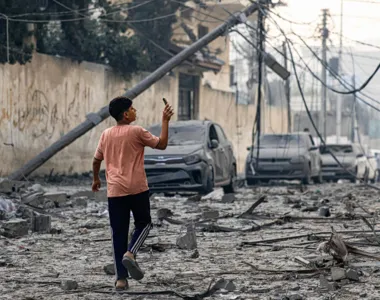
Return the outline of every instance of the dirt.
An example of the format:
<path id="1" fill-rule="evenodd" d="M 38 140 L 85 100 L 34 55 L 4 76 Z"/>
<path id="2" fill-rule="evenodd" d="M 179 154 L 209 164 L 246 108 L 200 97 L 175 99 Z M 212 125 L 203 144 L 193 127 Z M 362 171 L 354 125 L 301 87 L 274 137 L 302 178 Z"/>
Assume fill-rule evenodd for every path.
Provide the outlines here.
<path id="1" fill-rule="evenodd" d="M 148 295 L 144 292 L 171 291 L 190 296 L 206 291 L 213 280 L 223 279 L 232 281 L 230 288 L 217 291 L 208 299 L 379 299 L 380 277 L 380 262 L 372 258 L 350 254 L 343 268 L 355 270 L 359 275 L 359 281 L 342 280 L 334 283 L 331 277 L 331 267 L 337 264 L 330 255 L 319 252 L 317 248 L 322 240 L 316 240 L 312 233 L 327 232 L 323 235 L 316 235 L 328 241 L 332 228 L 337 231 L 370 231 L 366 233 L 342 234 L 343 240 L 362 250 L 373 253 L 378 252 L 379 244 L 367 225 L 358 215 L 363 215 L 370 224 L 377 222 L 376 213 L 380 206 L 379 191 L 347 183 L 310 186 L 306 188 L 296 185 L 281 185 L 239 189 L 233 203 L 222 203 L 222 191 L 218 190 L 198 201 L 192 201 L 185 197 L 166 197 L 158 195 L 152 196 L 151 203 L 154 226 L 139 256 L 139 263 L 146 273 L 144 278 L 140 283 L 129 279 L 130 291 L 136 295 L 119 295 L 113 291 L 114 278 L 104 272 L 103 267 L 113 261 L 106 199 L 92 200 L 90 194 L 87 207 L 79 206 L 47 209 L 45 213 L 51 214 L 53 233 L 45 234 L 34 233 L 15 240 L 0 236 L 0 299 L 175 299 L 182 299 L 175 295 Z M 196 227 L 197 250 L 180 250 L 176 244 L 178 237 L 185 235 L 188 222 Z M 74 185 L 42 185 L 45 192 L 61 191 L 71 193 L 90 188 L 81 181 Z M 252 219 L 237 218 L 264 194 L 267 199 L 253 210 Z M 249 245 L 249 242 L 292 236 L 296 235 L 310 235 L 293 239 Z M 205 211 L 218 211 L 219 217 L 208 222 L 199 223 Z M 174 214 L 167 220 L 157 220 L 157 209 L 167 208 Z M 318 207 L 328 207 L 331 214 L 330 218 L 319 217 Z M 302 265 L 296 257 L 315 263 L 309 266 Z M 184 221 L 183 225 L 175 225 L 169 220 Z M 212 230 L 222 230 L 231 232 L 208 232 Z M 218 225 L 207 227 L 201 225 Z"/>

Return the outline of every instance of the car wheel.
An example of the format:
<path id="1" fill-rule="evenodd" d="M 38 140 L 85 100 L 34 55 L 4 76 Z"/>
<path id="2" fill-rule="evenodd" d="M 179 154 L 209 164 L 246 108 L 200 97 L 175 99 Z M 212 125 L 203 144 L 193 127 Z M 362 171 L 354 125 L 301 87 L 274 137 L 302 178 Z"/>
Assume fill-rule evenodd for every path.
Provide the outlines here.
<path id="1" fill-rule="evenodd" d="M 306 185 L 309 185 L 311 181 L 311 173 L 310 166 L 309 164 L 308 170 L 306 172 L 305 176 L 302 180 L 302 183 Z"/>
<path id="2" fill-rule="evenodd" d="M 206 184 L 203 189 L 201 193 L 201 194 L 206 195 L 212 192 L 214 188 L 213 176 L 213 172 L 211 169 L 211 174 L 208 176 Z"/>
<path id="3" fill-rule="evenodd" d="M 356 166 L 355 170 L 355 174 L 354 172 L 355 176 L 356 177 L 352 177 L 350 180 L 351 183 L 356 183 L 357 179 L 357 176 L 358 170 Z"/>
<path id="4" fill-rule="evenodd" d="M 234 166 L 232 173 L 230 177 L 230 184 L 226 186 L 223 186 L 223 188 L 224 194 L 235 193 L 235 181 L 237 176 L 236 175 L 236 169 Z"/>

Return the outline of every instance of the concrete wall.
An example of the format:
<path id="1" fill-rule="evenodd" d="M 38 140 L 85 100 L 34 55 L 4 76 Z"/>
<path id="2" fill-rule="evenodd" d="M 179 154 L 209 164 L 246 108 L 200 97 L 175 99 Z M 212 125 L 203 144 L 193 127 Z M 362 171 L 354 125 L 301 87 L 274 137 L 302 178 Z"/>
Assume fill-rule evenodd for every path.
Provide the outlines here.
<path id="1" fill-rule="evenodd" d="M 117 76 L 107 67 L 86 62 L 79 64 L 68 59 L 59 58 L 36 53 L 31 63 L 23 66 L 17 65 L 0 65 L 0 155 L 2 162 L 0 169 L 0 177 L 7 175 L 21 166 L 79 124 L 85 120 L 86 114 L 97 111 L 108 103 L 110 99 L 121 94 L 143 78 L 143 74 L 135 76 L 128 82 Z M 200 119 L 208 118 L 217 122 L 222 126 L 233 143 L 239 163 L 239 170 L 242 171 L 246 154 L 246 147 L 251 144 L 251 134 L 256 108 L 252 105 L 235 105 L 235 96 L 231 93 L 215 90 L 207 86 L 200 86 Z M 102 131 L 115 122 L 109 118 L 63 150 L 38 169 L 34 174 L 47 174 L 51 171 L 68 174 L 90 171 L 93 154 Z M 177 112 L 178 98 L 178 71 L 174 71 L 175 76 L 166 76 L 134 100 L 134 105 L 138 111 L 138 119 L 136 123 L 142 126 L 148 126 L 161 120 L 163 104 L 161 98 L 165 96 Z M 286 129 L 286 112 L 274 107 L 263 108 L 263 132 L 280 132 Z"/>
<path id="2" fill-rule="evenodd" d="M 0 65 L 0 155 L 2 162 L 0 169 L 0 177 L 9 174 L 57 140 L 71 129 L 78 125 L 85 120 L 86 114 L 97 111 L 108 103 L 110 99 L 123 93 L 125 88 L 133 86 L 143 76 L 135 76 L 130 82 L 126 82 L 120 77 L 114 75 L 110 69 L 104 66 L 85 62 L 80 64 L 65 59 L 39 54 L 35 54 L 31 63 L 24 66 L 16 65 Z M 102 131 L 113 124 L 113 120 L 110 118 L 73 143 L 50 160 L 34 173 L 45 174 L 54 168 L 54 172 L 76 173 L 91 170 L 91 160 L 99 137 Z M 176 77 L 166 76 L 136 99 L 135 106 L 138 111 L 138 124 L 144 126 L 161 120 L 162 100 L 163 95 L 176 107 L 178 96 L 178 83 Z"/>

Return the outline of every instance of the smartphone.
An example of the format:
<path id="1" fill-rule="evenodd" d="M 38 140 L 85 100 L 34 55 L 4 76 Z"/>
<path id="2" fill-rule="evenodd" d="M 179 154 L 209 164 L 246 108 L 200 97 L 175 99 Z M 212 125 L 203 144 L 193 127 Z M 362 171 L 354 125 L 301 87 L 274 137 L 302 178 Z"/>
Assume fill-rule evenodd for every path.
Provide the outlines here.
<path id="1" fill-rule="evenodd" d="M 166 106 L 168 103 L 166 99 L 164 98 L 163 97 L 163 101 Z"/>

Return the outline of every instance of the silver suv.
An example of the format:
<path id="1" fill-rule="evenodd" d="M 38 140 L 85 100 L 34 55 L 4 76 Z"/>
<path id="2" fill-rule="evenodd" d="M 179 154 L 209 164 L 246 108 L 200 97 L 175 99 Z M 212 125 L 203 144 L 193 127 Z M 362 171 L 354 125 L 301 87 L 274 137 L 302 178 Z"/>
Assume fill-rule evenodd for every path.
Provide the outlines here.
<path id="1" fill-rule="evenodd" d="M 272 180 L 301 180 L 304 184 L 308 184 L 313 180 L 317 183 L 322 183 L 321 159 L 319 149 L 315 144 L 311 135 L 305 131 L 300 133 L 282 134 L 266 134 L 261 136 L 260 141 L 260 148 L 255 147 L 252 149 L 248 147 L 249 153 L 247 157 L 245 170 L 246 180 L 248 185 L 255 185 L 258 181 L 265 182 Z M 259 149 L 259 156 L 256 155 Z"/>

